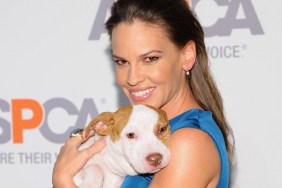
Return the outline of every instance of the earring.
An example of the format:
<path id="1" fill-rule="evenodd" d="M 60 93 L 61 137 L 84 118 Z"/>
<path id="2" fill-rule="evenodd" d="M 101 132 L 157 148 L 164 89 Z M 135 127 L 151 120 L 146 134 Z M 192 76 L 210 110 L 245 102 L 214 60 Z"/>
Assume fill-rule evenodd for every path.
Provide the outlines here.
<path id="1" fill-rule="evenodd" d="M 187 70 L 186 73 L 186 77 L 189 81 L 191 78 L 191 74 L 189 70 Z"/>

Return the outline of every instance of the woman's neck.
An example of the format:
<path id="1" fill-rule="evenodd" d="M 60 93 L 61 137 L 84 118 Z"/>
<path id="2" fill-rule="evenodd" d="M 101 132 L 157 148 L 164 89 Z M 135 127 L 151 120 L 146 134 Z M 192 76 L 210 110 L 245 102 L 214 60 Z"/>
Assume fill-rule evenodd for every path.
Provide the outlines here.
<path id="1" fill-rule="evenodd" d="M 161 109 L 165 111 L 168 117 L 168 119 L 171 119 L 181 114 L 186 111 L 191 109 L 196 108 L 202 109 L 201 107 L 192 94 L 189 88 L 186 91 L 181 93 L 177 96 L 176 96 L 170 101 L 168 103 L 161 107 Z"/>

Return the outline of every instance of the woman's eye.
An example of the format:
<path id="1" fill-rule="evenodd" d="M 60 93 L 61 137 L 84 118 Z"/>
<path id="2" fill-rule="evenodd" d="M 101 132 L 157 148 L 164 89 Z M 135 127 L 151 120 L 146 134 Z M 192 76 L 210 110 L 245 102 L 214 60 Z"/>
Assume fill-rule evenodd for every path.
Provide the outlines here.
<path id="1" fill-rule="evenodd" d="M 160 57 L 153 56 L 149 56 L 151 57 L 146 57 L 145 60 L 145 62 L 149 63 L 157 61 L 159 58 Z"/>
<path id="2" fill-rule="evenodd" d="M 124 60 L 114 60 L 114 62 L 118 65 L 123 65 L 129 62 L 126 61 Z"/>

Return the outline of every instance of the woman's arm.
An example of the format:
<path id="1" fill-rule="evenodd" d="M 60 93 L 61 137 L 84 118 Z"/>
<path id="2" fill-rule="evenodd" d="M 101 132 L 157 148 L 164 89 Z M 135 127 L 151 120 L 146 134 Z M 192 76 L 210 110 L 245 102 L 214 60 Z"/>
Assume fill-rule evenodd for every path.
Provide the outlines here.
<path id="1" fill-rule="evenodd" d="M 164 188 L 168 187 L 187 188 L 212 187 L 216 187 L 220 177 L 220 158 L 216 147 L 211 138 L 208 134 L 203 131 L 197 129 L 189 128 L 183 128 L 174 132 L 171 136 L 170 145 L 171 155 L 171 159 L 167 167 L 166 167 L 156 174 L 155 175 L 151 184 L 150 183 L 150 188 L 155 188 L 159 187 Z"/>
<path id="2" fill-rule="evenodd" d="M 106 143 L 105 139 L 101 137 L 101 138 L 94 143 L 91 147 L 78 151 L 78 149 L 82 142 L 84 141 L 82 137 L 70 137 L 66 142 L 61 148 L 61 149 L 56 162 L 53 169 L 52 179 L 53 187 L 56 188 L 74 188 L 78 187 L 74 184 L 73 178 L 77 172 L 78 173 L 81 170 L 86 163 L 91 157 L 99 152 L 105 147 Z"/>

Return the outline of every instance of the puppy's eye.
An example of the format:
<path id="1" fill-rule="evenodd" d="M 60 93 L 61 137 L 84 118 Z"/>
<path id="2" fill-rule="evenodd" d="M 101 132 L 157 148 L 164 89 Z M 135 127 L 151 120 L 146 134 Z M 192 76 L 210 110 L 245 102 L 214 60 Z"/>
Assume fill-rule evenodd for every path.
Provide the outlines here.
<path id="1" fill-rule="evenodd" d="M 163 134 L 167 129 L 167 127 L 161 127 L 160 129 L 159 127 L 158 134 Z"/>
<path id="2" fill-rule="evenodd" d="M 130 140 L 131 139 L 135 138 L 135 133 L 128 133 L 127 136 Z"/>

